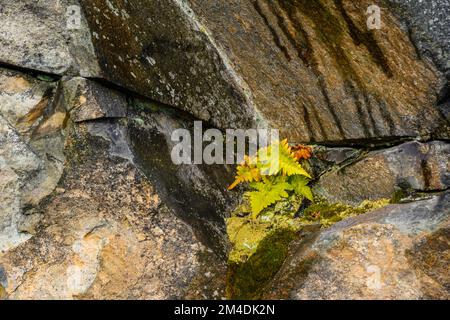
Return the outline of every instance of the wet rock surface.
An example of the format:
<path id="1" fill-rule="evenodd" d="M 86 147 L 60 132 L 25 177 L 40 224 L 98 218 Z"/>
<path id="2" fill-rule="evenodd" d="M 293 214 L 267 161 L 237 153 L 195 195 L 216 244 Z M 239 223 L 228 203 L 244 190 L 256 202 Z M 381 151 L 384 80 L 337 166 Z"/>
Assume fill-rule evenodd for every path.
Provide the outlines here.
<path id="1" fill-rule="evenodd" d="M 130 147 L 135 157 L 135 162 L 154 184 L 163 199 L 175 212 L 179 212 L 181 216 L 200 231 L 199 236 L 206 242 L 224 254 L 227 250 L 226 245 L 224 220 L 229 212 L 233 209 L 237 201 L 236 197 L 226 190 L 233 180 L 233 166 L 221 165 L 196 165 L 190 164 L 176 165 L 172 162 L 171 155 L 173 149 L 177 142 L 172 141 L 171 136 L 172 132 L 177 129 L 187 129 L 194 136 L 193 130 L 194 118 L 188 115 L 184 115 L 173 109 L 156 103 L 146 103 L 136 99 L 135 104 L 136 108 L 129 113 L 128 133 L 130 142 Z"/>

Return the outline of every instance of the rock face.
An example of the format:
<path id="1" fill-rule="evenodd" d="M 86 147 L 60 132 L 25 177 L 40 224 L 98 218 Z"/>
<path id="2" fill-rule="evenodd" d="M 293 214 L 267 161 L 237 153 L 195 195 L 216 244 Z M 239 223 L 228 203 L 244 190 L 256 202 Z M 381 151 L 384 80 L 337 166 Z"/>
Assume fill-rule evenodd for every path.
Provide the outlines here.
<path id="1" fill-rule="evenodd" d="M 215 125 L 223 128 L 234 127 L 247 127 L 253 124 L 253 110 L 249 108 L 250 100 L 243 91 L 233 70 L 221 54 L 205 28 L 195 16 L 186 3 L 179 1 L 143 1 L 132 0 L 127 2 L 112 0 L 107 2 L 101 1 L 81 1 L 87 19 L 94 36 L 92 40 L 98 56 L 103 57 L 100 61 L 102 77 L 166 104 L 185 110 L 206 121 L 211 120 Z"/>
<path id="2" fill-rule="evenodd" d="M 447 77 L 450 75 L 450 39 L 446 36 L 450 31 L 450 24 L 446 18 L 450 13 L 450 4 L 444 0 L 419 1 L 411 0 L 387 0 L 388 3 L 395 13 L 401 17 L 401 20 L 405 22 L 410 30 L 412 39 L 421 54 L 429 57 L 433 60 L 440 70 L 446 73 Z"/>
<path id="3" fill-rule="evenodd" d="M 23 228 L 27 229 L 27 217 L 22 215 L 28 207 L 36 205 L 55 188 L 61 175 L 64 160 L 63 149 L 63 134 L 62 130 L 67 113 L 56 105 L 54 95 L 55 84 L 37 80 L 22 73 L 14 72 L 1 69 L 0 74 L 1 81 L 0 106 L 0 169 L 2 177 L 1 181 L 0 240 L 0 252 L 5 250 L 29 238 L 29 236 L 18 232 Z"/>
<path id="4" fill-rule="evenodd" d="M 162 201 L 157 188 L 133 163 L 134 156 L 127 144 L 126 126 L 118 120 L 104 120 L 78 124 L 71 122 L 67 128 L 68 135 L 64 152 L 67 156 L 63 174 L 56 189 L 43 201 L 27 213 L 34 235 L 32 239 L 8 251 L 0 257 L 0 262 L 5 278 L 4 290 L 10 299 L 106 299 L 176 299 L 188 296 L 208 297 L 203 288 L 199 290 L 195 285 L 207 272 L 211 278 L 221 275 L 216 271 L 224 267 L 219 258 L 206 248 L 199 239 L 207 239 L 218 247 L 220 238 L 213 236 L 220 227 L 211 222 L 208 237 L 202 233 L 201 222 L 196 223 L 197 228 L 193 229 L 184 220 L 194 219 L 178 211 L 174 211 Z M 220 286 L 210 291 L 211 297 L 219 298 Z M 205 222 L 214 215 L 210 211 L 208 217 L 201 217 Z M 88 102 L 85 109 L 92 110 Z M 25 160 L 16 159 L 19 164 Z M 183 209 L 189 213 L 189 208 Z"/>
<path id="5" fill-rule="evenodd" d="M 76 74 L 104 79 L 143 95 L 186 111 L 221 128 L 268 126 L 278 128 L 293 142 L 332 142 L 393 139 L 403 137 L 428 135 L 440 130 L 446 122 L 445 114 L 436 105 L 445 84 L 442 75 L 429 63 L 421 59 L 409 37 L 384 3 L 378 3 L 383 9 L 381 30 L 367 31 L 365 11 L 373 3 L 369 1 L 325 0 L 312 2 L 304 0 L 286 1 L 229 1 L 218 4 L 214 1 L 117 1 L 79 1 L 82 8 L 79 19 L 70 14 L 74 1 L 48 1 L 38 4 L 30 0 L 18 4 L 5 1 L 2 17 L 9 17 L 2 26 L 3 44 L 0 60 L 7 63 L 59 74 Z M 45 22 L 45 27 L 31 27 L 32 32 L 16 26 L 16 21 Z M 417 24 L 429 15 L 408 11 L 407 21 Z M 431 29 L 431 39 L 439 40 L 447 25 L 443 18 L 439 28 Z M 436 2 L 435 8 L 444 18 L 447 7 L 443 2 Z M 443 42 L 442 53 L 436 61 L 445 61 L 445 42 Z M 417 41 L 422 44 L 426 34 L 423 29 Z M 48 36 L 55 29 L 58 37 Z M 422 51 L 430 46 L 425 43 Z"/>
<path id="6" fill-rule="evenodd" d="M 309 236 L 309 239 L 299 245 L 293 247 L 291 255 L 266 291 L 266 298 L 314 299 L 446 299 L 450 298 L 449 281 L 450 250 L 449 241 L 450 194 L 447 193 L 427 200 L 408 204 L 394 205 L 354 218 L 339 223 L 329 229 Z"/>
<path id="7" fill-rule="evenodd" d="M 234 65 L 239 66 L 239 74 L 251 89 L 254 103 L 263 117 L 274 127 L 282 129 L 283 134 L 293 141 L 335 141 L 415 135 L 421 131 L 430 131 L 430 126 L 441 118 L 433 107 L 436 93 L 432 93 L 439 84 L 438 76 L 429 65 L 417 59 L 413 46 L 387 11 L 383 15 L 384 29 L 371 32 L 367 30 L 365 11 L 374 2 L 366 1 L 231 1 L 218 5 L 212 2 L 190 1 L 193 9 L 207 25 Z M 426 121 L 422 113 L 425 105 L 431 106 L 429 117 Z M 409 92 L 416 92 L 415 101 L 408 100 Z M 426 89 L 420 94 L 415 88 Z M 388 52 L 396 52 L 395 57 Z M 425 82 L 419 85 L 418 79 Z"/>
<path id="8" fill-rule="evenodd" d="M 450 32 L 450 24 L 448 20 L 443 17 L 450 15 L 450 4 L 444 0 L 423 1 L 405 0 L 388 0 L 387 2 L 391 9 L 400 19 L 405 24 L 411 39 L 415 45 L 420 56 L 431 59 L 440 71 L 445 74 L 448 83 L 440 90 L 438 98 L 438 107 L 446 118 L 450 119 L 450 40 L 447 36 Z M 436 136 L 441 139 L 450 139 L 448 121 L 446 126 L 437 132 Z"/>
<path id="9" fill-rule="evenodd" d="M 80 12 L 72 11 L 70 6 L 77 5 L 77 1 L 71 0 L 50 0 L 36 1 L 30 0 L 18 1 L 0 0 L 0 16 L 3 23 L 0 28 L 0 61 L 14 66 L 56 74 L 79 74 L 83 76 L 93 76 L 99 73 L 99 69 L 91 39 L 91 34 L 88 29 L 86 21 Z"/>
<path id="10" fill-rule="evenodd" d="M 233 181 L 233 171 L 230 166 L 218 165 L 175 165 L 171 158 L 171 152 L 176 143 L 171 140 L 171 133 L 177 129 L 184 128 L 191 131 L 192 136 L 194 119 L 188 115 L 179 115 L 175 109 L 168 109 L 161 105 L 135 100 L 134 104 L 135 108 L 129 112 L 129 120 L 127 130 L 131 149 L 134 155 L 134 162 L 154 184 L 163 201 L 199 231 L 197 235 L 206 243 L 215 248 L 219 252 L 223 253 L 227 252 L 224 220 L 229 212 L 233 209 L 237 201 L 233 194 L 225 190 Z"/>
<path id="11" fill-rule="evenodd" d="M 315 188 L 316 193 L 323 196 L 333 202 L 342 202 L 356 205 L 365 200 L 377 200 L 383 198 L 392 198 L 395 192 L 400 190 L 429 191 L 441 191 L 450 188 L 450 169 L 449 165 L 450 147 L 448 143 L 435 141 L 429 143 L 409 142 L 396 147 L 374 152 L 355 162 L 334 170 L 322 176 Z"/>
<path id="12" fill-rule="evenodd" d="M 206 249 L 196 238 L 192 230 L 166 207 L 148 180 L 125 159 L 108 156 L 109 143 L 100 137 L 89 136 L 90 124 L 72 128 L 66 151 L 71 157 L 62 179 L 54 193 L 35 209 L 35 214 L 42 217 L 33 239 L 10 251 L 0 258 L 0 263 L 6 275 L 6 291 L 11 299 L 70 299 L 74 298 L 153 299 L 182 298 L 188 291 L 191 282 L 199 271 L 201 254 L 208 255 Z"/>
<path id="13" fill-rule="evenodd" d="M 237 282 L 240 297 L 254 297 L 261 292 L 266 298 L 317 299 L 446 299 L 450 298 L 449 246 L 450 126 L 448 1 L 370 0 L 231 0 L 227 1 L 197 0 L 28 0 L 20 1 L 0 0 L 0 227 L 0 299 L 221 299 Z M 194 130 L 193 122 L 203 119 L 205 128 L 276 128 L 292 143 L 313 143 L 314 156 L 308 167 L 315 178 L 315 194 L 329 201 L 328 208 L 339 207 L 339 222 L 348 210 L 352 217 L 321 231 L 322 214 L 300 198 L 294 206 L 286 200 L 292 219 L 314 222 L 304 228 L 263 239 L 270 251 L 258 246 L 258 267 L 272 265 L 265 269 L 242 268 L 255 282 L 235 278 L 226 263 L 231 244 L 224 223 L 241 198 L 239 193 L 226 191 L 233 179 L 234 167 L 226 165 L 175 165 L 171 160 L 172 132 L 176 129 Z M 381 7 L 382 29 L 368 31 L 366 9 L 375 3 Z M 411 195 L 397 204 L 353 218 L 376 207 L 364 200 L 399 199 L 400 195 Z M 298 219 L 309 208 L 310 219 Z M 244 290 L 258 287 L 257 293 Z"/>
<path id="14" fill-rule="evenodd" d="M 113 90 L 108 89 L 98 83 L 81 78 L 74 78 L 64 82 L 64 91 L 65 97 L 70 105 L 73 106 L 71 110 L 71 119 L 76 122 L 80 122 L 105 118 L 121 118 L 126 117 L 127 107 L 127 102 L 125 96 Z"/>
<path id="15" fill-rule="evenodd" d="M 58 83 L 41 81 L 19 72 L 2 70 L 2 91 L 0 97 L 0 166 L 1 172 L 0 243 L 1 297 L 12 299 L 73 299 L 96 298 L 130 299 L 219 298 L 223 296 L 224 281 L 223 258 L 226 251 L 224 216 L 234 202 L 225 191 L 232 174 L 225 167 L 173 166 L 170 157 L 172 128 L 189 127 L 194 121 L 174 114 L 170 108 L 137 100 L 84 78 L 63 78 Z"/>

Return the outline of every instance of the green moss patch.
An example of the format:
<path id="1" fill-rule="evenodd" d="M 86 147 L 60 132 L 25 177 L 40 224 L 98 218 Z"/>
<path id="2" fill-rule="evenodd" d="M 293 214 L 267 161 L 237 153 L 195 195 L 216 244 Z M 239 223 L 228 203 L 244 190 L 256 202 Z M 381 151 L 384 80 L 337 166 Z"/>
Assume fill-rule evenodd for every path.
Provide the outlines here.
<path id="1" fill-rule="evenodd" d="M 260 298 L 263 289 L 267 283 L 271 280 L 282 265 L 287 256 L 290 242 L 295 239 L 295 231 L 288 229 L 280 229 L 267 234 L 265 238 L 259 243 L 254 253 L 243 263 L 239 261 L 229 260 L 227 280 L 227 287 L 226 292 L 227 298 L 243 300 L 254 299 Z"/>
<path id="2" fill-rule="evenodd" d="M 323 229 L 347 218 L 355 216 L 384 207 L 390 203 L 390 199 L 382 199 L 377 201 L 364 201 L 357 207 L 338 203 L 336 204 L 330 204 L 324 201 L 319 201 L 307 208 L 300 219 L 302 224 L 321 223 Z"/>
<path id="3" fill-rule="evenodd" d="M 265 288 L 282 266 L 289 252 L 289 246 L 303 228 L 313 224 L 319 224 L 324 228 L 328 227 L 349 217 L 356 216 L 388 205 L 390 201 L 386 199 L 375 201 L 366 201 L 357 207 L 341 204 L 330 204 L 321 199 L 316 199 L 315 203 L 301 211 L 304 200 L 295 195 L 267 209 L 256 219 L 250 219 L 248 205 L 243 205 L 238 208 L 233 216 L 227 220 L 227 232 L 231 243 L 233 247 L 228 258 L 228 266 L 226 295 L 228 299 L 248 300 L 260 298 Z"/>

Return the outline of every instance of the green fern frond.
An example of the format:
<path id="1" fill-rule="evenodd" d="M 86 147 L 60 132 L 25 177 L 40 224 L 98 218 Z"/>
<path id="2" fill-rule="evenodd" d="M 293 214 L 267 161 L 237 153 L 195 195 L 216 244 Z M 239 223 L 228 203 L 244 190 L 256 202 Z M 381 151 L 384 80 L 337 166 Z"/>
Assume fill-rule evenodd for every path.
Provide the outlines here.
<path id="1" fill-rule="evenodd" d="M 281 172 L 284 176 L 301 175 L 310 178 L 311 177 L 303 168 L 298 162 L 286 139 L 281 142 L 277 142 L 268 147 L 258 150 L 258 165 L 263 175 L 276 175 Z M 272 152 L 278 150 L 278 157 Z"/>
<path id="2" fill-rule="evenodd" d="M 273 144 L 273 145 L 263 148 L 259 149 L 257 155 L 257 166 L 259 169 L 262 175 L 267 176 L 274 176 L 278 174 L 280 169 L 279 164 L 275 161 L 279 160 L 275 157 L 273 157 L 273 152 L 274 148 L 278 148 L 278 144 Z"/>
<path id="3" fill-rule="evenodd" d="M 280 167 L 283 174 L 288 176 L 297 175 L 301 175 L 306 177 L 311 178 L 311 177 L 303 168 L 297 161 L 294 154 L 288 144 L 287 140 L 283 140 L 280 145 Z"/>
<path id="4" fill-rule="evenodd" d="M 252 183 L 250 186 L 258 191 L 253 191 L 245 193 L 249 198 L 252 211 L 252 218 L 256 219 L 261 212 L 266 208 L 279 201 L 289 196 L 288 191 L 292 190 L 292 186 L 288 183 L 284 177 L 280 177 L 273 179 L 266 179 L 262 182 Z"/>
<path id="5" fill-rule="evenodd" d="M 286 140 L 274 142 L 269 146 L 258 150 L 256 156 L 252 157 L 246 156 L 244 163 L 237 167 L 236 181 L 228 188 L 231 190 L 241 183 L 248 183 L 253 190 L 245 193 L 246 196 L 249 200 L 253 219 L 256 219 L 263 210 L 294 193 L 313 201 L 313 194 L 311 189 L 308 185 L 311 177 L 298 161 L 298 159 Z"/>
<path id="6" fill-rule="evenodd" d="M 309 181 L 306 177 L 298 175 L 297 175 L 290 177 L 289 181 L 292 188 L 296 194 L 304 197 L 311 201 L 314 201 L 314 197 L 311 189 L 308 185 Z"/>

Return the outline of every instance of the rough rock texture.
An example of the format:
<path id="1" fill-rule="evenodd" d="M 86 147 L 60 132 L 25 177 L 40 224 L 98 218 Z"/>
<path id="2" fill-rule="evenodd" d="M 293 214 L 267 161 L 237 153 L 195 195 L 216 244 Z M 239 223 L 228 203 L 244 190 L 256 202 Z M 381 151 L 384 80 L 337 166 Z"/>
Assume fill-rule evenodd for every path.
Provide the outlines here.
<path id="1" fill-rule="evenodd" d="M 41 81 L 20 72 L 1 70 L 2 79 L 0 95 L 0 148 L 1 192 L 0 221 L 0 297 L 12 299 L 61 299 L 108 298 L 121 299 L 222 298 L 224 288 L 224 257 L 226 250 L 224 217 L 234 202 L 225 192 L 227 184 L 232 180 L 231 170 L 223 167 L 173 166 L 170 157 L 171 142 L 170 135 L 173 129 L 192 126 L 193 120 L 174 113 L 173 109 L 132 98 L 84 78 L 63 78 L 57 83 Z"/>
<path id="2" fill-rule="evenodd" d="M 291 255 L 266 291 L 265 298 L 318 299 L 450 299 L 449 265 L 450 261 L 450 232 L 449 228 L 450 216 L 450 194 L 446 193 L 423 201 L 407 204 L 393 205 L 355 218 L 351 218 L 317 234 L 310 235 L 309 239 L 293 247 Z"/>
<path id="3" fill-rule="evenodd" d="M 171 152 L 176 143 L 171 140 L 171 135 L 174 130 L 184 128 L 191 131 L 192 138 L 194 120 L 191 116 L 181 114 L 177 110 L 153 103 L 149 103 L 139 100 L 134 100 L 134 109 L 129 111 L 129 122 L 126 130 L 129 137 L 130 147 L 134 155 L 134 161 L 154 184 L 165 203 L 184 218 L 198 230 L 198 236 L 206 243 L 223 253 L 227 251 L 225 243 L 226 241 L 224 220 L 229 212 L 234 209 L 237 201 L 236 195 L 227 191 L 227 186 L 232 183 L 234 175 L 233 166 L 217 165 L 175 165 L 171 158 Z"/>
<path id="4" fill-rule="evenodd" d="M 289 254 L 283 251 L 269 273 L 265 298 L 320 299 L 387 299 L 450 298 L 449 262 L 450 152 L 450 106 L 448 84 L 448 5 L 446 1 L 370 0 L 235 0 L 223 1 L 203 0 L 0 0 L 0 231 L 0 299 L 197 299 L 224 298 L 227 279 L 226 258 L 230 247 L 224 223 L 241 194 L 226 191 L 235 169 L 230 166 L 174 165 L 170 158 L 172 130 L 184 128 L 192 132 L 194 120 L 205 120 L 204 127 L 232 128 L 275 127 L 292 142 L 317 142 L 309 168 L 317 179 L 316 194 L 334 201 L 356 205 L 362 201 L 391 197 L 398 192 L 420 192 L 427 200 L 395 205 L 347 220 L 319 232 L 319 223 L 291 236 L 297 238 Z M 375 3 L 382 7 L 382 30 L 367 31 L 365 9 Z M 308 203 L 303 202 L 296 214 L 301 215 Z M 412 141 L 387 149 L 394 143 Z"/>
<path id="5" fill-rule="evenodd" d="M 415 45 L 420 56 L 424 58 L 428 58 L 432 60 L 441 72 L 445 73 L 447 80 L 447 84 L 443 86 L 439 93 L 438 102 L 438 107 L 446 118 L 450 120 L 450 40 L 448 36 L 450 33 L 450 20 L 447 18 L 450 14 L 450 3 L 445 0 L 432 0 L 428 1 L 406 0 L 389 0 L 387 1 L 395 14 L 404 22 L 412 40 Z M 443 139 L 449 139 L 449 122 L 447 125 L 436 133 L 436 137 Z"/>
<path id="6" fill-rule="evenodd" d="M 28 220 L 25 214 L 29 207 L 36 205 L 54 189 L 62 173 L 62 168 L 64 160 L 63 150 L 63 128 L 66 117 L 66 112 L 58 107 L 54 98 L 54 90 L 55 84 L 37 80 L 24 74 L 0 69 L 0 169 L 2 178 L 0 182 L 1 188 L 0 203 L 0 251 L 3 251 L 29 238 L 28 234 L 21 234 L 17 231 L 34 232 L 27 227 Z"/>
<path id="7" fill-rule="evenodd" d="M 257 121 L 257 125 L 269 125 L 281 129 L 283 135 L 294 141 L 335 141 L 377 138 L 389 139 L 400 136 L 414 136 L 434 132 L 445 120 L 435 105 L 442 78 L 430 64 L 418 59 L 414 46 L 387 10 L 383 16 L 384 30 L 372 32 L 366 30 L 365 10 L 372 3 L 347 1 L 233 1 L 221 2 L 192 0 L 187 2 L 171 1 L 150 1 L 138 10 L 133 1 L 124 4 L 114 0 L 109 7 L 101 1 L 83 2 L 91 28 L 100 36 L 93 39 L 94 45 L 118 83 L 127 82 L 144 94 L 188 111 L 205 120 L 210 120 L 218 127 L 245 125 L 248 119 Z M 136 17 L 136 39 L 130 39 L 129 30 L 124 27 L 127 16 L 123 11 Z M 116 56 L 110 49 L 111 43 L 132 53 L 127 57 Z M 198 77 L 204 78 L 205 70 L 209 77 L 207 83 L 195 81 Z M 123 29 L 123 33 L 111 34 L 113 30 Z M 113 18 L 102 17 L 105 12 Z M 416 92 L 413 98 L 409 92 Z"/>
<path id="8" fill-rule="evenodd" d="M 81 3 L 94 36 L 92 40 L 100 61 L 102 72 L 101 76 L 113 82 L 131 89 L 155 100 L 189 111 L 197 117 L 207 121 L 211 120 L 215 125 L 223 128 L 236 127 L 249 127 L 252 123 L 254 116 L 247 111 L 249 103 L 235 77 L 234 73 L 215 46 L 207 32 L 187 7 L 187 3 L 179 1 L 143 1 L 132 0 L 127 2 L 115 0 L 107 1 L 83 1 Z"/>
<path id="9" fill-rule="evenodd" d="M 220 56 L 205 31 L 185 12 L 180 3 L 173 1 L 103 1 L 51 0 L 40 1 L 28 0 L 17 2 L 1 0 L 0 18 L 3 22 L 0 28 L 0 62 L 25 68 L 61 75 L 79 75 L 86 77 L 103 78 L 113 83 L 168 104 L 191 111 L 202 119 L 208 120 L 212 118 L 223 127 L 238 126 L 250 127 L 254 115 L 246 114 L 247 102 L 230 69 Z M 70 9 L 73 5 L 78 6 L 80 17 L 78 26 L 75 16 Z"/>
<path id="10" fill-rule="evenodd" d="M 18 3 L 5 1 L 1 16 L 7 20 L 2 26 L 0 61 L 20 66 L 60 74 L 76 74 L 104 79 L 146 96 L 186 111 L 221 128 L 260 126 L 270 126 L 281 129 L 283 135 L 293 142 L 323 141 L 328 142 L 394 139 L 398 137 L 426 135 L 441 131 L 446 122 L 444 110 L 435 106 L 443 93 L 444 80 L 438 70 L 419 56 L 408 34 L 381 1 L 374 1 L 383 7 L 382 30 L 367 31 L 365 11 L 372 1 L 327 0 L 313 1 L 306 0 L 210 1 L 109 0 L 80 1 L 82 9 L 79 28 L 67 29 L 67 23 L 72 18 L 66 16 L 68 5 L 78 2 L 48 0 L 38 3 L 28 0 Z M 432 29 L 431 34 L 438 41 L 447 25 L 444 18 L 438 20 L 442 27 Z M 405 20 L 424 19 L 429 15 L 411 11 Z M 436 2 L 433 8 L 445 18 L 445 4 Z M 18 21 L 31 21 L 26 24 L 17 25 Z"/>
<path id="11" fill-rule="evenodd" d="M 440 86 L 438 78 L 432 67 L 418 60 L 415 51 L 406 34 L 402 32 L 387 10 L 383 16 L 384 28 L 379 31 L 367 32 L 365 11 L 372 1 L 302 1 L 230 1 L 218 5 L 212 2 L 191 1 L 194 11 L 198 13 L 219 43 L 223 46 L 233 64 L 238 66 L 239 73 L 250 88 L 255 104 L 262 115 L 273 126 L 282 129 L 283 134 L 295 141 L 333 141 L 411 135 L 429 131 L 433 123 L 439 122 L 441 117 L 434 108 L 436 88 Z M 415 92 L 414 101 L 408 97 L 410 92 Z M 425 115 L 424 108 L 432 113 Z"/>
<path id="12" fill-rule="evenodd" d="M 151 184 L 127 160 L 108 155 L 109 146 L 105 139 L 88 135 L 89 125 L 74 127 L 69 138 L 66 153 L 70 154 L 70 160 L 64 171 L 63 178 L 54 193 L 35 209 L 35 214 L 43 216 L 37 228 L 36 235 L 29 241 L 1 257 L 0 264 L 5 271 L 9 298 L 31 299 L 114 298 L 143 298 L 152 299 L 182 298 L 189 288 L 190 282 L 199 270 L 199 254 L 208 254 L 190 228 L 171 212 L 162 202 Z"/>
<path id="13" fill-rule="evenodd" d="M 450 120 L 450 40 L 448 36 L 450 33 L 450 20 L 447 18 L 450 14 L 450 3 L 445 0 L 432 0 L 428 1 L 406 0 L 386 0 L 392 10 L 405 25 L 410 35 L 411 39 L 415 45 L 419 54 L 423 58 L 428 58 L 432 60 L 440 71 L 444 73 L 447 79 L 447 84 L 443 86 L 439 93 L 438 102 L 438 107 L 446 118 Z M 449 139 L 449 121 L 443 128 L 436 133 L 436 137 L 443 139 Z"/>
<path id="14" fill-rule="evenodd" d="M 421 54 L 434 60 L 438 68 L 450 76 L 450 39 L 447 37 L 450 32 L 450 24 L 448 20 L 450 13 L 450 3 L 445 0 L 430 0 L 426 1 L 410 0 L 387 0 L 396 14 L 400 16 L 401 20 L 405 22 L 411 35 L 412 40 L 416 45 Z"/>
<path id="15" fill-rule="evenodd" d="M 358 204 L 365 200 L 375 200 L 383 198 L 392 198 L 395 192 L 400 190 L 409 191 L 441 191 L 450 188 L 450 143 L 436 141 L 431 143 L 410 142 L 391 148 L 373 152 L 360 160 L 336 169 L 323 175 L 315 187 L 315 192 L 333 202 L 341 202 L 351 204 Z"/>
<path id="16" fill-rule="evenodd" d="M 65 99 L 67 104 L 72 106 L 71 113 L 71 119 L 76 122 L 80 122 L 104 118 L 121 118 L 126 117 L 127 105 L 126 97 L 112 89 L 108 89 L 98 83 L 78 77 L 63 82 L 63 90 Z"/>
<path id="17" fill-rule="evenodd" d="M 312 148 L 313 152 L 313 156 L 309 159 L 307 161 L 303 161 L 302 165 L 310 171 L 313 176 L 317 178 L 321 176 L 326 172 L 330 170 L 335 167 L 343 166 L 356 160 L 363 154 L 363 150 L 358 149 L 354 148 L 342 147 L 328 147 L 317 145 Z"/>
<path id="18" fill-rule="evenodd" d="M 29 238 L 25 235 L 18 234 L 18 221 L 21 211 L 21 196 L 20 192 L 25 180 L 38 170 L 38 159 L 24 144 L 20 142 L 19 138 L 3 118 L 0 118 L 0 130 L 1 136 L 0 145 L 2 152 L 0 160 L 0 169 L 1 177 L 0 186 L 1 190 L 0 225 L 1 234 L 0 239 L 0 250 L 3 251 L 16 244 Z"/>

